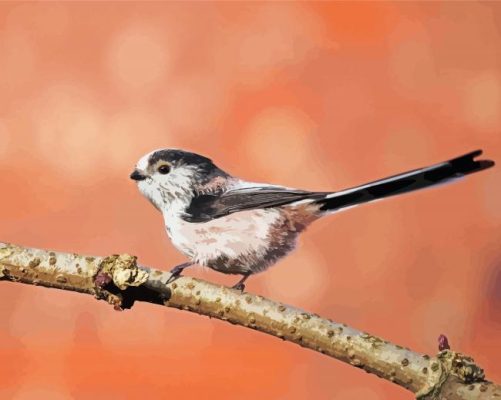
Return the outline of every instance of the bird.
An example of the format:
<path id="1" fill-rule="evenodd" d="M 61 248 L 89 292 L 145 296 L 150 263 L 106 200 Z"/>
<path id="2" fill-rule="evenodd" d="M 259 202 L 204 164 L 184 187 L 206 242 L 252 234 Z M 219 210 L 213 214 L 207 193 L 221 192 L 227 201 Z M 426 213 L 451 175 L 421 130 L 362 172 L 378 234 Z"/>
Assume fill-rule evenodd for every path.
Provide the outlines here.
<path id="1" fill-rule="evenodd" d="M 140 158 L 130 176 L 137 184 L 139 190 L 163 216 L 166 231 L 174 246 L 190 260 L 173 268 L 169 282 L 179 277 L 185 268 L 198 264 L 222 273 L 242 275 L 240 279 L 232 288 L 244 291 L 246 280 L 252 275 L 266 270 L 293 250 L 300 235 L 310 224 L 322 217 L 366 203 L 450 182 L 494 166 L 494 160 L 477 159 L 483 152 L 478 150 L 426 167 L 416 169 L 339 191 L 311 191 L 270 184 L 250 182 L 234 176 L 220 168 L 209 158 L 189 151 L 165 148 L 152 151 Z"/>

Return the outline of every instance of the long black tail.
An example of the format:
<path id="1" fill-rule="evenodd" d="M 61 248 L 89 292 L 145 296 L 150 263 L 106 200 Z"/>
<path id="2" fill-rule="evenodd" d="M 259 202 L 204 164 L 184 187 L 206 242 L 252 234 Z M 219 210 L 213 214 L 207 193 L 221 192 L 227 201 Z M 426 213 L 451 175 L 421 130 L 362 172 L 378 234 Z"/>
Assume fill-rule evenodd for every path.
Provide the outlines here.
<path id="1" fill-rule="evenodd" d="M 477 150 L 459 157 L 437 164 L 431 166 L 410 171 L 341 191 L 330 194 L 324 198 L 315 202 L 321 205 L 320 209 L 323 211 L 334 211 L 343 208 L 388 197 L 445 183 L 464 176 L 473 173 L 492 167 L 495 163 L 490 160 L 474 160 L 474 158 L 482 154 L 482 150 Z"/>

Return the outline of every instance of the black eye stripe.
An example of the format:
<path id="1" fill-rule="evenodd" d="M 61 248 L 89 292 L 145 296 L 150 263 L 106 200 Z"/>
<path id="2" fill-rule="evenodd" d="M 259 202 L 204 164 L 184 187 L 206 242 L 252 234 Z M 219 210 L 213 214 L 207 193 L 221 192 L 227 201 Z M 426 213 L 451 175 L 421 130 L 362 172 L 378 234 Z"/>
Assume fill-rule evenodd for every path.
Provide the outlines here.
<path id="1" fill-rule="evenodd" d="M 159 166 L 157 170 L 160 174 L 168 174 L 170 171 L 170 166 L 164 164 L 164 165 Z"/>

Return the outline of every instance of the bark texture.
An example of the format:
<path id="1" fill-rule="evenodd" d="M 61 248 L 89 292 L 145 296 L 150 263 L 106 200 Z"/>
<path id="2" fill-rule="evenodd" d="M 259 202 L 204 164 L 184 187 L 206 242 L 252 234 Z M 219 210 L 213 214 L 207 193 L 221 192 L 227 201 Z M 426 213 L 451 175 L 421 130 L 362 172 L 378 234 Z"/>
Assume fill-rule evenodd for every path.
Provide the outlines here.
<path id="1" fill-rule="evenodd" d="M 0 242 L 0 280 L 37 285 L 89 294 L 106 301 L 118 309 L 130 308 L 135 301 L 145 301 L 201 314 L 260 331 L 316 351 L 350 364 L 401 386 L 413 392 L 419 400 L 446 400 L 501 399 L 501 387 L 485 380 L 483 370 L 469 357 L 450 350 L 444 350 L 433 356 L 417 353 L 369 334 L 305 311 L 258 296 L 189 277 L 181 277 L 167 284 L 171 275 L 167 272 L 147 268 L 138 265 L 135 257 L 126 254 L 98 257 L 28 248 Z"/>

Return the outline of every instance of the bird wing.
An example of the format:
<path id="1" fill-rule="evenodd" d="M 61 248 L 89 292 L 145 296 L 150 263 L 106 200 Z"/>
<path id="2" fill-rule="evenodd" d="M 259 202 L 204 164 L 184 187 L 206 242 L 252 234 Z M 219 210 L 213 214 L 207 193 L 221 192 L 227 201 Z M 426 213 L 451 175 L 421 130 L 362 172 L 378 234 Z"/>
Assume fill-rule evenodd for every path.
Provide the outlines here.
<path id="1" fill-rule="evenodd" d="M 231 214 L 236 212 L 253 209 L 261 209 L 275 207 L 285 205 L 299 201 L 310 199 L 314 200 L 324 198 L 327 192 L 313 192 L 287 188 L 278 186 L 253 186 L 231 189 L 220 193 L 202 194 L 195 196 L 185 211 L 183 219 L 189 222 L 205 222 Z"/>

